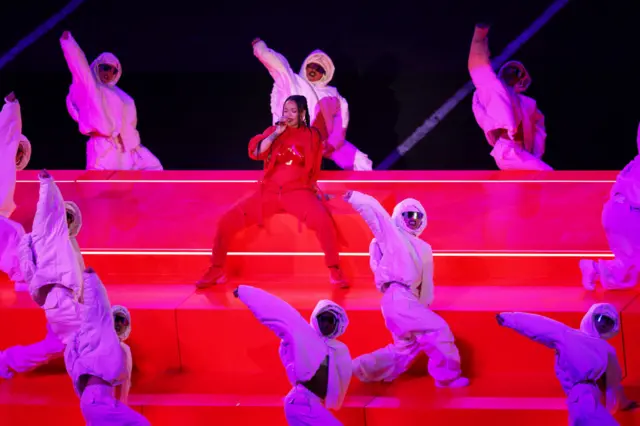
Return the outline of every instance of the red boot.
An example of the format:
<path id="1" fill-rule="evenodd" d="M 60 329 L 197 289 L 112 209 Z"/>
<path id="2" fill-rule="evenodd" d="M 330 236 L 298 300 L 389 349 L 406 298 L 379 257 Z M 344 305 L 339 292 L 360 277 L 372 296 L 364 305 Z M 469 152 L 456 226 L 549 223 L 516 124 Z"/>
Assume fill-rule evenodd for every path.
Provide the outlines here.
<path id="1" fill-rule="evenodd" d="M 220 267 L 211 266 L 199 281 L 196 282 L 196 287 L 199 289 L 203 289 L 208 288 L 217 284 L 223 284 L 227 282 L 227 279 L 222 268 Z"/>
<path id="2" fill-rule="evenodd" d="M 345 289 L 350 287 L 348 282 L 344 276 L 342 270 L 338 267 L 330 267 L 330 282 L 338 288 Z"/>

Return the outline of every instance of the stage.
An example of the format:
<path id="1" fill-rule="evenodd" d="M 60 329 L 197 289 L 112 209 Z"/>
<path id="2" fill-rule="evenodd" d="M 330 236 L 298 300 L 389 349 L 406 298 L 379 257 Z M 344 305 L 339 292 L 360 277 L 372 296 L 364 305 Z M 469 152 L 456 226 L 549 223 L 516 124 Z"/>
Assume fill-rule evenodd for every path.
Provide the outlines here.
<path id="1" fill-rule="evenodd" d="M 349 291 L 331 289 L 317 238 L 293 217 L 281 214 L 265 222 L 265 228 L 252 227 L 237 235 L 228 260 L 229 284 L 198 292 L 192 283 L 205 271 L 216 221 L 234 203 L 252 192 L 261 172 L 113 172 L 51 171 L 66 200 L 75 201 L 83 212 L 83 226 L 78 238 L 87 265 L 95 268 L 107 286 L 112 303 L 125 305 L 131 310 L 133 330 L 130 339 L 135 367 L 130 404 L 156 425 L 286 425 L 281 400 L 290 388 L 277 354 L 278 340 L 230 293 L 240 282 L 260 286 L 282 297 L 308 317 L 319 299 L 330 298 L 344 306 L 351 320 L 343 339 L 354 357 L 392 342 L 385 327 L 368 263 L 368 246 L 372 236 L 363 220 L 340 197 L 348 190 L 358 190 L 376 197 L 389 211 L 406 196 L 418 199 L 427 210 L 428 226 L 422 237 L 432 245 L 435 255 L 435 301 L 432 307 L 448 321 L 461 351 L 464 372 L 472 381 L 466 389 L 436 389 L 421 358 L 404 377 L 391 384 L 364 385 L 354 378 L 345 405 L 338 415 L 346 426 L 491 424 L 496 425 L 567 425 L 565 398 L 553 372 L 554 352 L 496 324 L 496 312 L 524 311 L 548 315 L 576 327 L 592 302 L 612 302 L 622 313 L 622 332 L 611 342 L 617 349 L 628 397 L 640 399 L 640 302 L 637 291 L 587 293 L 581 288 L 579 258 L 611 257 L 600 223 L 601 211 L 617 172 L 328 172 L 321 175 L 320 188 L 333 198 L 329 203 L 338 226 L 350 245 L 341 248 L 342 265 L 353 286 Z M 60 360 L 46 368 L 0 383 L 0 417 L 3 425 L 45 424 L 70 426 L 83 424 L 78 401 Z M 34 342 L 45 336 L 45 316 L 25 293 L 16 294 L 5 276 L 0 277 L 0 319 L 5 326 L 0 334 L 0 348 Z M 12 218 L 30 229 L 38 193 L 37 171 L 19 171 L 15 198 L 18 208 Z M 640 424 L 640 411 L 616 416 L 622 425 Z"/>

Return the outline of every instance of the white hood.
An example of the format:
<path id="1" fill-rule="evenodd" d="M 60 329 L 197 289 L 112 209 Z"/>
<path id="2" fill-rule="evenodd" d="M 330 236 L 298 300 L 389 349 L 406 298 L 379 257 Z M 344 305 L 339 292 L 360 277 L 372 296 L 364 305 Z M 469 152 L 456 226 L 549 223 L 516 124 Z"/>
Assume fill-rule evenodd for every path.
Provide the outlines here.
<path id="1" fill-rule="evenodd" d="M 530 75 L 526 69 L 523 64 L 517 61 L 507 61 L 499 70 L 498 75 L 502 80 L 503 73 L 505 68 L 511 66 L 518 68 L 524 75 L 518 83 L 514 86 L 514 90 L 518 93 L 521 93 L 527 90 L 530 85 L 532 81 Z"/>
<path id="2" fill-rule="evenodd" d="M 77 204 L 71 201 L 64 201 L 66 214 L 67 213 L 71 214 L 73 218 L 72 222 L 68 225 L 69 227 L 69 237 L 77 237 L 82 226 L 82 215 L 80 210 Z"/>
<path id="3" fill-rule="evenodd" d="M 319 86 L 326 86 L 332 79 L 334 75 L 335 71 L 335 67 L 330 57 L 325 53 L 320 50 L 315 50 L 304 60 L 300 71 L 300 75 L 304 80 L 308 81 L 306 75 L 306 68 L 307 64 L 312 63 L 316 63 L 322 66 L 325 71 L 325 73 L 319 81 L 311 83 L 312 85 Z"/>
<path id="4" fill-rule="evenodd" d="M 114 323 L 116 315 L 124 316 L 128 321 L 128 325 L 118 336 L 121 342 L 126 341 L 130 335 L 131 331 L 131 317 L 130 313 L 126 307 L 119 305 L 115 305 L 112 307 L 112 311 L 114 318 Z"/>
<path id="5" fill-rule="evenodd" d="M 117 57 L 113 54 L 108 52 L 104 52 L 97 57 L 92 63 L 91 68 L 98 82 L 99 78 L 98 69 L 99 65 L 104 64 L 110 65 L 115 67 L 118 71 L 115 77 L 112 81 L 108 83 L 108 86 L 115 86 L 118 82 L 122 75 L 122 69 L 121 64 Z"/>
<path id="6" fill-rule="evenodd" d="M 581 321 L 580 330 L 590 336 L 607 340 L 612 338 L 617 335 L 620 329 L 620 320 L 618 311 L 614 306 L 608 303 L 600 303 L 592 305 Z M 612 331 L 609 332 L 602 335 L 598 332 L 595 326 L 595 315 L 603 315 L 615 320 L 615 325 Z"/>
<path id="7" fill-rule="evenodd" d="M 426 229 L 427 223 L 427 217 L 425 209 L 419 201 L 411 198 L 407 198 L 396 205 L 392 214 L 392 218 L 397 227 L 417 237 Z M 415 211 L 422 212 L 424 216 L 420 228 L 416 230 L 411 230 L 406 227 L 402 214 L 409 211 Z"/>
<path id="8" fill-rule="evenodd" d="M 20 171 L 21 170 L 25 169 L 29 162 L 31 157 L 32 150 L 31 145 L 28 139 L 24 135 L 20 135 L 19 146 L 22 147 L 24 154 L 20 162 L 16 162 L 16 170 Z"/>
<path id="9" fill-rule="evenodd" d="M 341 306 L 330 300 L 320 300 L 317 304 L 311 316 L 310 321 L 311 326 L 321 335 L 320 329 L 318 324 L 317 317 L 324 312 L 330 311 L 336 315 L 338 321 L 335 332 L 328 336 L 323 336 L 329 339 L 336 339 L 344 333 L 349 323 L 348 317 L 346 311 Z"/>

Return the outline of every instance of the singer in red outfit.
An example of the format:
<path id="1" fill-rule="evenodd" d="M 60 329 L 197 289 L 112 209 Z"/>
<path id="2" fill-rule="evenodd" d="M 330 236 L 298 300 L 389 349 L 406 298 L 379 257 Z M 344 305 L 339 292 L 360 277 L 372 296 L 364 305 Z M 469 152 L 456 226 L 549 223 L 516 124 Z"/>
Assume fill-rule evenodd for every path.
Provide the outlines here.
<path id="1" fill-rule="evenodd" d="M 264 162 L 264 177 L 259 183 L 259 188 L 252 196 L 236 205 L 221 218 L 214 239 L 211 267 L 196 284 L 199 289 L 226 282 L 223 267 L 231 240 L 238 231 L 255 224 L 261 225 L 264 219 L 282 211 L 292 214 L 316 233 L 325 255 L 325 262 L 330 271 L 331 283 L 342 288 L 348 287 L 339 265 L 338 235 L 333 218 L 322 200 L 317 187 L 317 179 L 321 166 L 322 159 L 325 154 L 319 131 L 314 127 L 309 127 L 310 121 L 306 97 L 295 95 L 289 97 L 284 104 L 282 117 L 276 124 L 250 140 L 248 150 L 252 159 Z"/>

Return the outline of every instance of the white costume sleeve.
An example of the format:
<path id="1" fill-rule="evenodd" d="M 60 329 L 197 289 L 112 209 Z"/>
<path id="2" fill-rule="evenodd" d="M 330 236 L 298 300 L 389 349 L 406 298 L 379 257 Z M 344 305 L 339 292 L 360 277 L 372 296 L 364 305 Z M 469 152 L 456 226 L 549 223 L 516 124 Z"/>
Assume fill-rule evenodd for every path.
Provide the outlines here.
<path id="1" fill-rule="evenodd" d="M 61 39 L 60 43 L 69 69 L 72 75 L 72 84 L 66 101 L 68 111 L 72 118 L 78 122 L 80 132 L 87 135 L 93 133 L 97 133 L 109 137 L 115 132 L 114 124 L 109 118 L 103 105 L 104 101 L 97 84 L 96 79 L 83 51 L 71 35 L 67 40 Z"/>
<path id="2" fill-rule="evenodd" d="M 261 323 L 269 328 L 282 340 L 282 344 L 292 348 L 287 352 L 292 353 L 295 377 L 299 381 L 307 381 L 312 378 L 327 355 L 326 345 L 318 334 L 297 310 L 281 299 L 263 290 L 251 286 L 241 285 L 238 289 L 238 297 L 251 311 Z"/>
<path id="3" fill-rule="evenodd" d="M 377 243 L 376 237 L 371 242 L 369 247 L 370 263 L 370 267 L 374 275 L 381 260 L 383 255 L 381 250 Z"/>
<path id="4" fill-rule="evenodd" d="M 376 240 L 377 244 L 381 245 L 383 253 L 390 253 L 388 247 L 399 238 L 399 230 L 392 220 L 389 214 L 376 199 L 366 194 L 357 191 L 353 191 L 348 201 L 363 218 L 371 230 Z"/>
<path id="5" fill-rule="evenodd" d="M 539 109 L 536 109 L 534 120 L 535 120 L 534 127 L 533 155 L 540 159 L 544 155 L 546 142 L 547 133 L 546 132 L 544 115 L 540 111 Z"/>
<path id="6" fill-rule="evenodd" d="M 0 113 L 0 144 L 6 144 L 17 143 L 21 135 L 22 129 L 21 109 L 18 100 L 10 102 L 5 99 L 5 103 Z"/>
<path id="7" fill-rule="evenodd" d="M 476 27 L 470 49 L 468 61 L 468 68 L 472 81 L 476 88 L 472 102 L 472 109 L 477 122 L 484 132 L 490 145 L 494 145 L 497 140 L 496 131 L 506 130 L 509 137 L 513 139 L 519 127 L 513 114 L 511 98 L 507 90 L 497 76 L 491 65 L 489 54 L 488 39 L 488 29 Z"/>
<path id="8" fill-rule="evenodd" d="M 428 256 L 422 256 L 423 265 L 422 270 L 422 276 L 420 296 L 420 300 L 424 305 L 429 306 L 433 301 L 434 296 L 433 292 L 434 286 L 433 280 L 434 270 L 433 254 L 430 252 Z"/>
<path id="9" fill-rule="evenodd" d="M 630 402 L 625 395 L 621 384 L 622 376 L 622 372 L 616 355 L 615 350 L 610 350 L 608 357 L 608 361 L 606 373 L 606 407 L 609 412 L 614 413 L 621 409 L 627 407 Z"/>
<path id="10" fill-rule="evenodd" d="M 523 335 L 550 348 L 554 349 L 558 343 L 563 341 L 564 333 L 573 329 L 562 323 L 541 315 L 518 312 L 508 312 L 499 314 L 504 321 L 503 326 L 510 328 Z"/>
<path id="11" fill-rule="evenodd" d="M 284 89 L 290 88 L 294 83 L 296 76 L 285 57 L 282 55 L 269 48 L 264 41 L 258 41 L 253 47 L 254 54 L 267 69 L 274 80 L 276 85 Z"/>
<path id="12" fill-rule="evenodd" d="M 126 365 L 127 377 L 120 389 L 120 396 L 119 400 L 123 403 L 126 404 L 128 400 L 128 397 L 132 383 L 132 369 L 133 367 L 132 356 L 130 348 L 126 343 L 122 342 L 120 344 L 125 354 L 125 361 Z"/>
<path id="13" fill-rule="evenodd" d="M 346 99 L 338 95 L 338 107 L 339 111 L 333 117 L 333 123 L 331 127 L 331 133 L 328 138 L 328 143 L 336 149 L 340 149 L 345 142 L 346 134 L 349 122 L 349 107 Z"/>
<path id="14" fill-rule="evenodd" d="M 137 110 L 134 100 L 130 98 L 129 102 L 125 103 L 124 111 L 124 120 L 122 128 L 121 137 L 124 145 L 127 150 L 132 150 L 140 146 L 141 143 L 139 131 L 137 129 Z"/>
<path id="15" fill-rule="evenodd" d="M 30 234 L 24 234 L 21 239 L 18 248 L 18 253 L 20 264 L 20 268 L 23 275 L 23 278 L 26 283 L 30 283 L 35 275 L 36 267 L 34 260 L 34 256 L 32 246 L 32 239 Z"/>
<path id="16" fill-rule="evenodd" d="M 53 178 L 41 178 L 40 183 L 39 198 L 36 208 L 31 234 L 33 252 L 37 267 L 33 281 L 30 286 L 30 291 L 33 297 L 37 297 L 38 291 L 41 286 L 52 283 L 60 284 L 74 291 L 76 300 L 82 300 L 83 277 L 76 253 L 70 240 L 69 231 L 66 219 L 66 209 L 62 195 Z"/>

